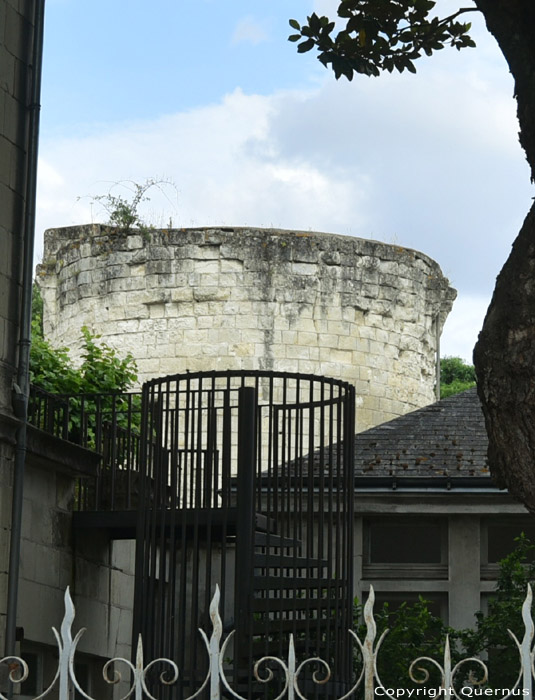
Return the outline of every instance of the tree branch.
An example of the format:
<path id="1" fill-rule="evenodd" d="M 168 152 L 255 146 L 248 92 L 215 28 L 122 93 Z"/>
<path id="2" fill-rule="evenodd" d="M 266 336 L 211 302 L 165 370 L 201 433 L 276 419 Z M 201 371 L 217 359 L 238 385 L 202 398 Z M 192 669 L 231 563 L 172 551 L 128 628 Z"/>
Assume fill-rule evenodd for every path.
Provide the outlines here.
<path id="1" fill-rule="evenodd" d="M 461 8 L 451 15 L 440 20 L 439 25 L 446 23 L 455 19 L 462 14 L 472 12 L 480 12 L 479 8 L 473 7 L 475 8 Z"/>

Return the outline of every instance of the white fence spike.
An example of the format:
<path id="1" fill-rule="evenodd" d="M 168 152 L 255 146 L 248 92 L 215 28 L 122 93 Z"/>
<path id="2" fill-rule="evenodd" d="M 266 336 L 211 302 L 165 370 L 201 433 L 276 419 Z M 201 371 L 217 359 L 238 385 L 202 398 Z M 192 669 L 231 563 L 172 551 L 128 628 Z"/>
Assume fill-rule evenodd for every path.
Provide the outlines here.
<path id="1" fill-rule="evenodd" d="M 318 667 L 312 674 L 312 681 L 319 686 L 327 684 L 331 676 L 331 669 L 328 662 L 316 656 L 297 662 L 294 638 L 290 633 L 287 661 L 269 655 L 258 660 L 252 670 L 254 679 L 261 683 L 270 683 L 275 675 L 269 663 L 277 665 L 283 674 L 284 681 L 283 688 L 273 700 L 307 700 L 299 686 L 299 677 L 305 665 L 314 664 Z M 338 699 L 350 700 L 362 686 L 365 700 L 372 700 L 379 687 L 385 696 L 396 695 L 396 689 L 385 689 L 377 672 L 378 653 L 387 630 L 383 632 L 376 644 L 377 629 L 373 612 L 375 596 L 371 585 L 370 592 L 364 608 L 364 615 L 367 632 L 364 640 L 360 640 L 353 630 L 349 630 L 350 636 L 360 650 L 362 669 L 352 688 Z M 238 700 L 246 700 L 232 689 L 225 675 L 224 666 L 225 653 L 235 632 L 230 633 L 222 643 L 223 627 L 219 611 L 220 591 L 217 585 L 210 606 L 212 633 L 209 640 L 204 630 L 199 630 L 209 658 L 209 668 L 205 679 L 199 688 L 185 700 L 193 700 L 210 684 L 210 700 L 220 700 L 222 688 Z M 93 700 L 79 684 L 75 676 L 74 666 L 77 645 L 83 633 L 83 627 L 72 639 L 72 627 L 75 617 L 75 609 L 68 587 L 65 592 L 65 611 L 59 634 L 53 627 L 59 653 L 58 667 L 51 685 L 33 700 L 40 700 L 50 693 L 59 679 L 58 700 L 70 700 L 69 690 L 72 685 L 87 700 Z M 117 657 L 106 662 L 103 668 L 103 678 L 110 685 L 116 684 L 123 680 L 121 674 L 116 668 L 117 664 L 125 664 L 131 677 L 130 687 L 121 700 L 134 696 L 135 700 L 157 700 L 146 685 L 147 672 L 157 664 L 166 664 L 171 670 L 160 674 L 159 681 L 164 685 L 173 685 L 179 678 L 179 669 L 172 659 L 159 658 L 152 660 L 145 666 L 141 634 L 138 639 L 135 667 L 129 660 Z M 440 696 L 449 699 L 465 700 L 465 694 L 459 695 L 455 686 L 456 673 L 467 663 L 477 664 L 481 670 L 481 677 L 476 678 L 471 672 L 471 686 L 481 686 L 488 681 L 488 669 L 481 660 L 473 657 L 462 659 L 452 669 L 449 636 L 446 636 L 443 663 L 429 657 L 420 657 L 412 662 L 408 671 L 408 678 L 419 684 L 427 683 L 430 675 L 424 664 L 430 664 L 440 672 L 442 680 Z M 510 633 L 519 650 L 520 670 L 516 685 L 499 700 L 506 700 L 516 694 L 532 698 L 532 680 L 534 675 L 534 652 L 532 648 L 535 631 L 531 610 L 532 591 L 529 585 L 522 609 L 522 615 L 525 631 L 522 642 Z M 10 656 L 0 659 L 0 664 L 8 664 L 10 683 L 19 684 L 28 678 L 28 665 L 20 657 Z M 0 691 L 0 700 L 8 699 Z M 113 677 L 108 676 L 113 665 Z"/>

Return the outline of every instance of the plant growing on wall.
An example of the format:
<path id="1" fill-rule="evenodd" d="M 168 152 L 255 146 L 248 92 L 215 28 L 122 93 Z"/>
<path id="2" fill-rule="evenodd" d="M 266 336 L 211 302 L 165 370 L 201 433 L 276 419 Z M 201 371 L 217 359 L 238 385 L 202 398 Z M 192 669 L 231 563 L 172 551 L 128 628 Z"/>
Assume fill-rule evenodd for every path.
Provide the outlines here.
<path id="1" fill-rule="evenodd" d="M 165 190 L 171 187 L 176 191 L 175 184 L 168 180 L 160 180 L 149 178 L 142 184 L 132 181 L 115 182 L 106 195 L 93 196 L 91 200 L 101 206 L 108 215 L 107 223 L 111 226 L 117 227 L 124 232 L 129 233 L 134 229 L 141 233 L 146 239 L 150 239 L 150 234 L 156 228 L 153 224 L 145 220 L 140 211 L 140 206 L 145 202 L 151 201 L 148 192 L 153 189 L 157 189 L 169 200 Z M 129 192 L 129 196 L 124 196 L 120 194 L 113 194 L 113 189 L 121 187 Z"/>

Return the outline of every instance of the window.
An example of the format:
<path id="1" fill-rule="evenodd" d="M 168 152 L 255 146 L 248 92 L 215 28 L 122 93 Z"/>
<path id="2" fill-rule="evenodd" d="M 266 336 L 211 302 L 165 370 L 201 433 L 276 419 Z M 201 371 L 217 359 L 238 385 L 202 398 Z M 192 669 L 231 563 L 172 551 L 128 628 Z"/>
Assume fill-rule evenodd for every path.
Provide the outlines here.
<path id="1" fill-rule="evenodd" d="M 535 544 L 535 524 L 532 519 L 511 516 L 504 518 L 488 518 L 481 521 L 481 579 L 486 580 L 495 580 L 498 574 L 500 561 L 515 549 L 515 540 L 523 532 L 531 542 Z M 535 554 L 531 553 L 532 558 L 535 558 Z"/>
<path id="2" fill-rule="evenodd" d="M 487 554 L 486 561 L 490 564 L 497 563 L 513 551 L 515 547 L 515 540 L 523 532 L 534 545 L 535 543 L 535 526 L 533 523 L 513 522 L 489 522 L 487 524 Z"/>
<path id="3" fill-rule="evenodd" d="M 444 521 L 437 519 L 408 518 L 402 519 L 382 519 L 365 521 L 364 526 L 365 539 L 364 544 L 364 562 L 371 565 L 380 564 L 441 564 L 446 562 L 447 540 L 447 532 Z"/>

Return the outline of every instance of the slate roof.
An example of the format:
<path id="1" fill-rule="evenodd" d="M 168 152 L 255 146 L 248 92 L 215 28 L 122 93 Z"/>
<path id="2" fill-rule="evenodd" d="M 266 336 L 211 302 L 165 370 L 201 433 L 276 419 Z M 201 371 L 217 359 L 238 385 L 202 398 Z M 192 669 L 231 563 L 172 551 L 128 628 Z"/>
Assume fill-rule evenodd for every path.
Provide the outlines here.
<path id="1" fill-rule="evenodd" d="M 402 477 L 490 477 L 487 461 L 487 439 L 482 412 L 475 388 L 427 406 L 358 434 L 355 443 L 355 476 Z"/>

